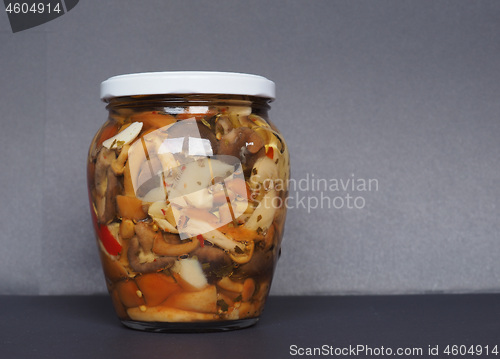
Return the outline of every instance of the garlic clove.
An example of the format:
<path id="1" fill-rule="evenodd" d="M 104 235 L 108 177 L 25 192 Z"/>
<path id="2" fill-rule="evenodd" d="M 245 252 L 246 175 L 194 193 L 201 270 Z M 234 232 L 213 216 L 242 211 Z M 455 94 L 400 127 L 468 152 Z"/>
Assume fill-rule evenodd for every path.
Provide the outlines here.
<path id="1" fill-rule="evenodd" d="M 193 258 L 185 258 L 177 261 L 172 270 L 180 275 L 180 277 L 192 286 L 198 289 L 202 289 L 208 285 L 208 282 L 206 278 L 202 269 L 201 265 L 197 259 Z"/>
<path id="2" fill-rule="evenodd" d="M 109 149 L 113 149 L 121 147 L 132 142 L 139 134 L 143 126 L 143 122 L 135 122 L 114 136 L 106 140 L 102 143 L 104 147 Z"/>

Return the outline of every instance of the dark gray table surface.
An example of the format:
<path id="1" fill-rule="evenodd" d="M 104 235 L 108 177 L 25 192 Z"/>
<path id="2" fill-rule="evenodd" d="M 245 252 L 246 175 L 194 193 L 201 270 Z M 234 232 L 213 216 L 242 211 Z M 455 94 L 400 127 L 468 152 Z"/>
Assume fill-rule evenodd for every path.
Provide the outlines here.
<path id="1" fill-rule="evenodd" d="M 480 356 L 470 354 L 450 356 L 443 353 L 446 345 L 477 345 L 488 346 L 490 352 L 495 345 L 500 346 L 500 294 L 464 294 L 456 295 L 354 296 L 290 297 L 270 297 L 264 314 L 260 322 L 254 327 L 233 332 L 193 334 L 167 334 L 139 332 L 123 327 L 115 317 L 109 298 L 105 296 L 0 296 L 0 358 L 232 358 L 289 358 L 308 348 L 322 348 L 327 355 L 326 348 L 352 348 L 361 345 L 374 350 L 384 347 L 385 353 L 373 357 L 387 357 L 387 347 L 395 352 L 399 348 L 422 348 L 422 354 L 403 357 L 476 358 Z M 337 355 L 330 351 L 326 357 L 367 357 L 366 352 Z M 432 349 L 438 346 L 439 356 L 428 356 L 429 345 Z M 486 357 L 484 348 L 482 357 L 500 358 L 500 354 L 489 353 Z"/>

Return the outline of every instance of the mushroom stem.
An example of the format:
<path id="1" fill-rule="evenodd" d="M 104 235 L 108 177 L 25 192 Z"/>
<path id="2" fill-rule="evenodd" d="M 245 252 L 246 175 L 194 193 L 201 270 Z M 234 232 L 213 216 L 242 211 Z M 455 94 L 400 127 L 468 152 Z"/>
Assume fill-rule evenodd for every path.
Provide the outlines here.
<path id="1" fill-rule="evenodd" d="M 128 157 L 128 153 L 130 146 L 126 145 L 121 148 L 121 151 L 117 158 L 111 162 L 111 168 L 115 174 L 116 175 L 118 176 L 123 175 L 125 168 L 125 162 L 127 161 Z"/>
<path id="2" fill-rule="evenodd" d="M 174 264 L 175 260 L 173 257 L 161 257 L 155 258 L 154 262 L 149 262 L 141 263 L 139 259 L 139 254 L 141 251 L 138 238 L 134 236 L 130 241 L 129 249 L 128 250 L 127 255 L 131 268 L 135 271 L 139 273 L 146 273 L 158 271 L 158 270 L 171 267 Z"/>
<path id="3" fill-rule="evenodd" d="M 193 251 L 199 246 L 199 242 L 196 238 L 192 238 L 191 240 L 181 244 L 171 244 L 166 242 L 163 237 L 157 236 L 154 241 L 152 251 L 156 254 L 164 256 L 172 256 L 176 257 L 184 254 L 188 254 Z"/>
<path id="4" fill-rule="evenodd" d="M 153 244 L 156 238 L 161 238 L 161 234 L 158 233 L 152 230 L 146 223 L 141 222 L 136 224 L 135 228 L 135 232 L 137 235 L 140 245 L 144 252 L 149 252 L 152 250 Z"/>

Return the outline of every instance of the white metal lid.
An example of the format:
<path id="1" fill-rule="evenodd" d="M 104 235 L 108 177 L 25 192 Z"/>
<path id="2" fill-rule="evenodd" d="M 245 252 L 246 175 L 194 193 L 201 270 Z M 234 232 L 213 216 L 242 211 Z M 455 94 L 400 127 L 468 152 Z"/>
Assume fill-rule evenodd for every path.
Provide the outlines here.
<path id="1" fill-rule="evenodd" d="M 240 73 L 220 72 L 181 71 L 179 72 L 156 72 L 140 73 L 121 75 L 112 77 L 101 83 L 101 100 L 106 101 L 115 97 L 139 95 L 180 94 L 216 94 L 245 95 L 275 99 L 275 83 L 262 76 Z"/>

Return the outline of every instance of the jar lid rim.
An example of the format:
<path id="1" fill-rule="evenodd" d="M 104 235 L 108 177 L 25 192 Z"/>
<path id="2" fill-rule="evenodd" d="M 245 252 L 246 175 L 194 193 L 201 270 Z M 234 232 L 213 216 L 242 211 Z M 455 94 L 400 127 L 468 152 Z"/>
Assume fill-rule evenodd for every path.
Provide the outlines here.
<path id="1" fill-rule="evenodd" d="M 101 90 L 100 99 L 106 102 L 110 99 L 116 97 L 140 95 L 185 94 L 213 94 L 246 95 L 267 98 L 271 100 L 275 99 L 275 83 L 265 77 L 251 74 L 231 72 L 199 71 L 170 71 L 166 72 L 150 72 L 126 74 L 111 77 L 101 83 Z"/>

